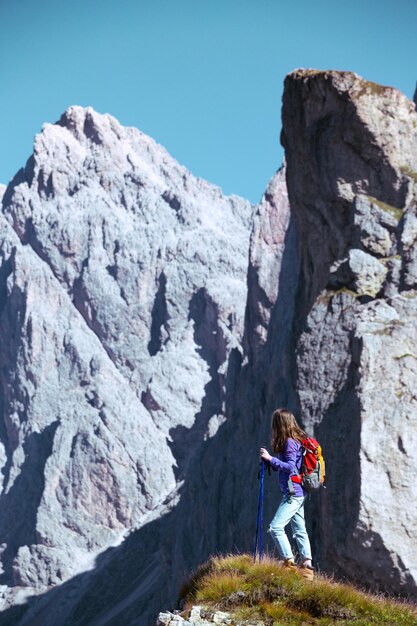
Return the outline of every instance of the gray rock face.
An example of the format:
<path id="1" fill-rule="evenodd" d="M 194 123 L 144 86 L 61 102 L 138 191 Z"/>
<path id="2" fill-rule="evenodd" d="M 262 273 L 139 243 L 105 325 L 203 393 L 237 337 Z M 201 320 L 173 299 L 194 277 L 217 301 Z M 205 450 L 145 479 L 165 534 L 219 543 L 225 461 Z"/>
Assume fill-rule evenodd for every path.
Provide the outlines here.
<path id="1" fill-rule="evenodd" d="M 7 298 L 1 312 L 1 337 L 2 399 L 3 412 L 1 463 L 3 472 L 1 533 L 4 549 L 2 556 L 4 581 L 37 589 L 61 581 L 87 564 L 92 551 L 120 539 L 125 529 L 136 523 L 148 510 L 161 502 L 160 485 L 175 486 L 171 466 L 159 464 L 158 448 L 167 444 L 164 437 L 132 389 L 103 350 L 99 340 L 89 329 L 48 267 L 29 246 L 23 246 L 7 222 L 2 217 L 2 289 Z M 149 440 L 154 441 L 154 447 L 149 450 Z"/>
<path id="2" fill-rule="evenodd" d="M 277 300 L 278 294 L 279 281 L 277 280 L 281 266 L 281 261 L 285 246 L 285 240 L 289 223 L 289 211 L 288 196 L 285 178 L 285 168 L 283 167 L 277 173 L 270 182 L 260 204 L 257 207 L 254 217 L 250 244 L 249 283 L 251 297 L 248 302 L 248 314 L 250 321 L 252 333 L 248 340 L 252 343 L 255 353 L 258 347 L 266 343 L 270 322 L 271 312 Z"/>
<path id="3" fill-rule="evenodd" d="M 416 460 L 417 313 L 415 252 L 417 192 L 417 116 L 413 104 L 397 91 L 365 81 L 352 73 L 299 70 L 287 78 L 283 104 L 283 141 L 286 149 L 289 198 L 297 221 L 301 268 L 297 320 L 297 369 L 296 386 L 304 423 L 323 443 L 330 467 L 328 489 L 317 506 L 321 532 L 315 549 L 323 567 L 330 567 L 395 592 L 415 593 L 417 578 L 417 515 L 410 503 L 417 499 L 417 488 L 411 473 Z"/>
<path id="4" fill-rule="evenodd" d="M 1 221 L 1 327 L 2 415 L 0 460 L 4 475 L 0 535 L 2 545 L 3 585 L 36 593 L 94 566 L 94 558 L 101 550 L 120 543 L 128 531 L 139 528 L 175 508 L 190 463 L 204 442 L 214 436 L 225 420 L 226 380 L 230 353 L 242 353 L 247 286 L 248 253 L 253 207 L 238 197 L 224 197 L 219 189 L 193 176 L 175 162 L 164 149 L 135 129 L 123 128 L 111 116 L 100 116 L 90 109 L 72 107 L 56 125 L 47 125 L 36 139 L 33 157 L 5 191 Z"/>

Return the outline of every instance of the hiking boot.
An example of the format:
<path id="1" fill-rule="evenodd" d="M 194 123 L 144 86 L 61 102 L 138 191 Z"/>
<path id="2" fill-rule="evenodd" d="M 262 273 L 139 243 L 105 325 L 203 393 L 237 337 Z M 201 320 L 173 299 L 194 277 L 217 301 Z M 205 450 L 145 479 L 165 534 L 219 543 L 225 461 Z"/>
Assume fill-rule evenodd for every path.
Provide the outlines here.
<path id="1" fill-rule="evenodd" d="M 296 565 L 292 559 L 285 559 L 282 566 L 287 569 L 293 571 L 298 571 L 298 569 Z"/>
<path id="2" fill-rule="evenodd" d="M 298 573 L 306 579 L 309 580 L 313 580 L 314 578 L 314 569 L 312 566 L 308 565 L 302 565 L 298 567 Z"/>

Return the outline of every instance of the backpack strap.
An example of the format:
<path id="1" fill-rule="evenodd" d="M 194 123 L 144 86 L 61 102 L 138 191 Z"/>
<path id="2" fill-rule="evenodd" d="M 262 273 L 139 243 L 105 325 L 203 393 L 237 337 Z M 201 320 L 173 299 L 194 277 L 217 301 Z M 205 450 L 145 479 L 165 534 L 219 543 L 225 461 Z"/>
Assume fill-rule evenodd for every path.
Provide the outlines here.
<path id="1" fill-rule="evenodd" d="M 295 495 L 294 487 L 294 483 L 300 484 L 301 486 L 302 482 L 302 476 L 300 474 L 289 476 L 288 485 L 290 495 Z"/>
<path id="2" fill-rule="evenodd" d="M 289 494 L 292 496 L 296 495 L 295 494 L 294 487 L 294 483 L 300 484 L 301 486 L 302 482 L 302 476 L 298 471 L 296 475 L 289 476 L 288 484 Z M 305 452 L 305 447 L 303 446 L 303 442 L 300 442 L 300 443 L 302 450 L 302 459 Z"/>

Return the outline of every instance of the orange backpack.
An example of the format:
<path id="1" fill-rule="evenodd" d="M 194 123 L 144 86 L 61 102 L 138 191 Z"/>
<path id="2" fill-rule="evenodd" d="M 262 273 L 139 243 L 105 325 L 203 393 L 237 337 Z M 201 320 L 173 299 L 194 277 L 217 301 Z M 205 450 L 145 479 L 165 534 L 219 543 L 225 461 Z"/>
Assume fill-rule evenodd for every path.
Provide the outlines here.
<path id="1" fill-rule="evenodd" d="M 301 444 L 303 452 L 303 457 L 301 469 L 301 474 L 291 476 L 290 481 L 290 493 L 293 495 L 294 491 L 292 483 L 299 483 L 306 492 L 318 491 L 322 487 L 324 487 L 325 477 L 325 464 L 320 444 L 312 436 L 302 440 Z"/>

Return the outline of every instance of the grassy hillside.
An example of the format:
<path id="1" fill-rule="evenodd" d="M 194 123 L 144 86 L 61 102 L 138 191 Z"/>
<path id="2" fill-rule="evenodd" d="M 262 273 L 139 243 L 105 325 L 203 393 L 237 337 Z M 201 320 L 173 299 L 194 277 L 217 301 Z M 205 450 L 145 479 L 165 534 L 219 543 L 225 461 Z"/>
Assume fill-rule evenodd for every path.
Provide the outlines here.
<path id="1" fill-rule="evenodd" d="M 369 594 L 346 584 L 337 583 L 322 576 L 317 576 L 314 581 L 306 581 L 299 574 L 283 569 L 278 560 L 267 557 L 260 563 L 255 563 L 250 555 L 232 556 L 213 558 L 207 563 L 200 567 L 188 583 L 183 587 L 181 595 L 185 603 L 184 617 L 192 605 L 200 604 L 232 613 L 235 622 L 262 620 L 268 625 L 317 626 L 328 626 L 336 624 L 347 626 L 417 626 L 417 606 Z"/>

